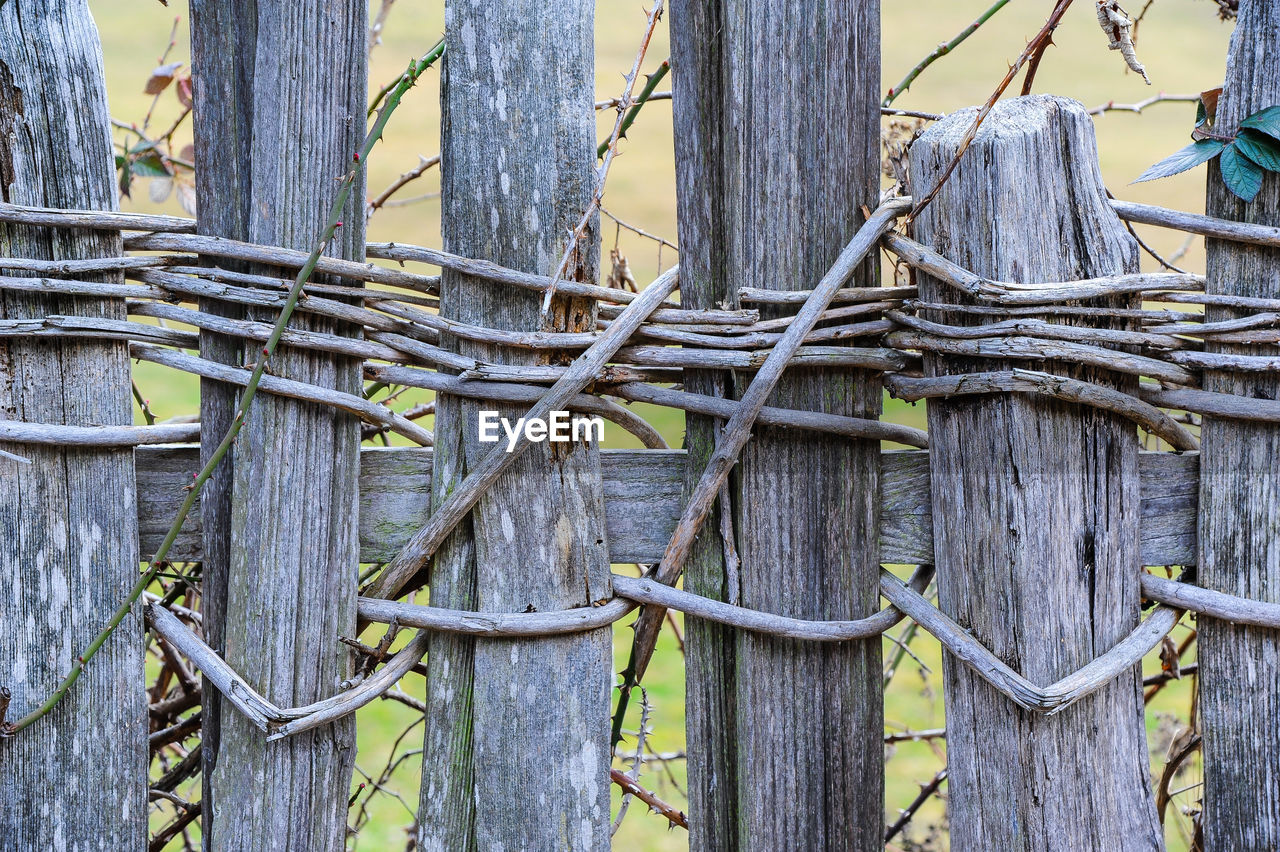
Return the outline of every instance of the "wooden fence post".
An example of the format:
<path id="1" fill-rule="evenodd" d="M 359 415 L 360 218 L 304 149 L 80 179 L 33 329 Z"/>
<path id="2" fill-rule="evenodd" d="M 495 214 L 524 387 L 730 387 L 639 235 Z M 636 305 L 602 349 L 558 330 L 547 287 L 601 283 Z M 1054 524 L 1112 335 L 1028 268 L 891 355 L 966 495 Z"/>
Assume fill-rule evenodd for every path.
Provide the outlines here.
<path id="1" fill-rule="evenodd" d="M 25 444 L 5 447 L 31 460 L 30 466 L 0 459 L 0 644 L 4 657 L 0 685 L 12 691 L 9 722 L 41 705 L 67 673 L 74 659 L 113 616 L 138 576 L 138 551 L 132 450 L 65 449 Z M 145 849 L 147 824 L 147 733 L 141 618 L 130 614 L 58 707 L 11 740 L 0 741 L 0 845 L 14 849 Z M 101 50 L 96 29 L 84 0 L 12 0 L 0 5 L 0 200 L 13 204 L 115 210 L 117 202 Z M 0 419 L 79 425 L 132 423 L 128 347 L 122 342 L 9 338 L 0 344 Z M 68 260 L 122 255 L 119 234 L 0 224 L 0 256 Z M 61 314 L 125 319 L 124 301 L 50 296 L 6 290 L 0 296 L 0 314 L 9 320 Z"/>
<path id="2" fill-rule="evenodd" d="M 206 503 L 205 534 L 215 536 L 211 555 L 227 564 L 211 564 L 204 592 L 213 624 L 206 624 L 228 662 L 269 700 L 291 707 L 331 696 L 351 673 L 350 657 L 337 637 L 354 633 L 358 550 L 357 531 L 358 423 L 354 417 L 327 407 L 259 394 L 238 437 L 227 494 Z M 195 72 L 198 197 L 201 225 L 206 233 L 309 251 L 326 222 L 340 176 L 349 171 L 365 135 L 367 8 L 363 0 L 326 7 L 304 0 L 199 0 L 193 4 L 193 64 Z M 353 718 L 272 744 L 233 709 L 223 705 L 207 757 L 206 848 L 343 849 L 355 742 Z M 357 359 L 292 350 L 286 346 L 271 360 L 273 374 L 361 394 L 361 366 Z M 362 261 L 364 236 L 363 178 L 353 191 L 328 254 Z M 202 404 L 202 443 L 216 446 L 230 420 L 231 393 L 220 390 Z M 260 356 L 257 345 L 235 350 L 205 335 L 211 356 L 248 364 Z M 354 334 L 340 323 L 302 314 L 290 327 Z M 249 311 L 250 318 L 271 322 L 274 311 Z"/>
<path id="3" fill-rule="evenodd" d="M 1280 633 L 1203 617 L 1199 619 L 1200 701 L 1204 762 L 1204 841 L 1206 850 L 1280 849 L 1280 734 L 1275 721 L 1280 712 Z M 1199 546 L 1200 583 L 1206 587 L 1260 601 L 1280 602 L 1280 432 L 1275 425 L 1205 417 L 1202 435 Z M 1215 133 L 1233 133 L 1242 119 L 1280 102 L 1280 70 L 1273 58 L 1280 47 L 1280 9 L 1274 3 L 1243 0 L 1231 42 L 1224 90 L 1218 104 Z M 1207 241 L 1207 293 L 1280 299 L 1280 250 L 1211 239 Z M 1257 224 L 1280 225 L 1280 177 L 1266 172 L 1260 193 L 1252 203 L 1244 203 L 1226 189 L 1216 163 L 1209 170 L 1207 214 Z M 1280 399 L 1280 381 L 1274 375 L 1204 371 L 1204 390 L 1268 400 Z M 1209 351 L 1275 356 L 1276 346 L 1206 345 Z M 1208 306 L 1205 321 L 1227 320 L 1241 315 L 1232 309 Z"/>
<path id="4" fill-rule="evenodd" d="M 534 849 L 602 850 L 609 848 L 609 693 L 611 685 L 611 630 L 531 641 L 483 640 L 436 634 L 430 647 L 419 842 L 421 850 Z M 529 272 L 553 274 L 596 188 L 592 0 L 568 0 L 551 10 L 531 0 L 452 0 L 446 3 L 446 45 L 442 89 L 442 195 L 445 249 Z M 587 606 L 611 595 L 598 450 L 589 444 L 541 444 L 527 450 L 438 551 L 431 578 L 431 602 L 437 606 L 494 611 L 548 610 Z M 433 469 L 433 502 L 436 507 L 495 444 L 478 442 L 478 411 L 488 409 L 514 418 L 518 407 L 440 395 Z M 511 330 L 538 330 L 541 295 L 513 291 L 446 270 L 442 280 L 441 313 L 456 320 Z M 554 330 L 579 331 L 593 328 L 594 304 L 557 296 L 551 313 Z M 565 278 L 595 282 L 598 268 L 598 229 L 591 223 Z M 498 363 L 537 363 L 531 353 L 453 339 L 445 344 L 466 355 Z"/>
<path id="5" fill-rule="evenodd" d="M 813 287 L 863 220 L 859 205 L 875 206 L 879 179 L 879 3 L 848 0 L 675 1 L 671 13 L 675 135 L 683 302 L 694 308 L 737 306 L 739 286 L 792 290 Z M 880 640 L 824 646 L 766 636 L 690 619 L 686 646 L 691 842 L 694 849 L 880 849 L 883 845 L 883 763 Z M 727 489 L 731 510 L 720 504 L 686 567 L 686 589 L 703 595 L 791 617 L 849 620 L 870 614 L 878 603 L 878 443 L 758 426 Z M 770 404 L 861 417 L 878 417 L 882 392 L 877 376 L 853 370 L 792 368 L 781 380 Z M 690 415 L 687 429 L 688 469 L 696 479 L 714 448 L 717 420 Z M 747 376 L 688 370 L 688 390 L 734 397 Z M 877 264 L 868 259 L 851 284 L 873 287 Z"/>
<path id="6" fill-rule="evenodd" d="M 1030 395 L 1004 394 L 929 402 L 929 421 L 935 552 L 941 608 L 1013 668 L 1036 683 L 1048 684 L 1085 664 L 1126 636 L 1139 620 L 1139 517 L 1138 440 L 1132 424 L 1106 412 Z M 1138 670 L 1050 718 L 1022 711 L 948 654 L 944 660 L 952 849 L 960 850 L 1163 849 L 1151 795 Z M 994 279 L 1032 283 L 1137 271 L 1137 247 L 1107 204 L 1102 187 L 1091 120 L 1078 103 L 1059 98 L 1035 96 L 999 102 L 941 194 L 915 221 L 915 237 L 966 268 Z M 911 148 L 912 191 L 924 194 L 952 159 L 976 111 L 957 111 L 924 134 Z M 1008 369 L 1011 362 L 925 355 L 926 376 Z M 1050 363 L 1037 368 L 1131 390 L 1137 380 L 1116 381 L 1113 374 Z M 920 275 L 921 299 L 959 305 L 964 299 L 942 282 Z M 962 325 L 984 324 L 975 315 L 935 311 L 930 319 Z M 1137 298 L 1111 300 L 1111 306 L 1137 307 Z"/>

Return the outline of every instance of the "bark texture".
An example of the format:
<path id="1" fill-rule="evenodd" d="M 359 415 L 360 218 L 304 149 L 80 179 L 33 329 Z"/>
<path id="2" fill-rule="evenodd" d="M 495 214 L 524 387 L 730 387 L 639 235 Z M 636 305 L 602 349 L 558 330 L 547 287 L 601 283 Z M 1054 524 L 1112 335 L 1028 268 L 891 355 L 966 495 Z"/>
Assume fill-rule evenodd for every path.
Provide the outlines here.
<path id="1" fill-rule="evenodd" d="M 0 644 L 4 657 L 0 685 L 12 691 L 11 721 L 42 704 L 69 670 L 74 659 L 110 619 L 138 575 L 133 451 L 70 449 L 23 444 L 4 447 L 32 460 L 31 466 L 0 459 Z M 147 824 L 147 727 L 140 617 L 129 615 L 59 706 L 13 739 L 0 741 L 0 845 L 13 849 L 136 849 L 145 847 Z M 11 204 L 115 210 L 117 202 L 100 43 L 84 0 L 11 0 L 0 6 L 0 199 Z M 11 338 L 0 342 L 0 418 L 59 424 L 127 424 L 133 421 L 127 346 L 116 342 L 64 342 Z M 0 256 L 64 260 L 117 256 L 123 252 L 118 234 L 0 224 Z M 7 291 L 0 293 L 0 316 L 13 320 L 59 314 L 125 319 L 124 301 L 49 296 Z"/>
<path id="2" fill-rule="evenodd" d="M 495 848 L 601 850 L 609 848 L 608 730 L 612 632 L 601 630 L 581 635 L 519 642 L 434 635 L 430 651 L 419 848 L 429 852 Z M 544 276 L 553 273 L 595 189 L 593 2 L 576 0 L 559 4 L 554 15 L 534 0 L 459 0 L 447 3 L 443 89 L 442 192 L 445 249 Z M 588 605 L 611 595 L 598 451 L 592 444 L 541 444 L 524 453 L 439 551 L 432 572 L 431 598 L 433 605 L 487 611 L 549 610 Z M 438 506 L 480 458 L 498 445 L 478 442 L 477 410 L 494 409 L 515 420 L 515 407 L 442 395 L 439 401 L 432 498 Z M 541 297 L 446 271 L 442 282 L 441 313 L 453 319 L 510 330 L 537 330 Z M 593 303 L 557 297 L 551 324 L 555 330 L 576 331 L 591 328 Z M 565 278 L 595 282 L 598 268 L 598 237 L 592 224 Z M 526 352 L 456 340 L 447 341 L 455 351 L 496 363 L 534 363 Z"/>
<path id="3" fill-rule="evenodd" d="M 204 502 L 207 630 L 227 661 L 267 698 L 282 706 L 297 706 L 330 696 L 351 673 L 349 654 L 337 639 L 354 631 L 358 549 L 358 424 L 354 417 L 328 407 L 259 394 L 238 437 L 233 461 Z M 365 133 L 367 3 L 319 4 L 297 0 L 198 0 L 193 7 L 199 219 L 204 233 L 309 251 L 327 218 L 341 175 L 350 170 Z M 218 720 L 207 748 L 206 848 L 336 850 L 345 847 L 346 805 L 355 750 L 353 718 L 270 745 L 229 705 L 205 714 Z M 362 377 L 357 359 L 281 348 L 271 364 L 273 374 L 359 395 Z M 348 259 L 363 260 L 363 179 L 351 194 L 337 237 L 325 253 Z M 216 446 L 229 424 L 236 393 L 206 381 L 202 406 L 203 441 Z M 213 358 L 242 364 L 256 361 L 261 351 L 203 335 L 202 344 Z M 355 334 L 355 329 L 311 315 L 292 319 L 293 328 Z M 251 318 L 274 322 L 274 311 L 250 311 Z"/>
<path id="4" fill-rule="evenodd" d="M 1112 647 L 1137 624 L 1139 616 L 1139 448 L 1134 426 L 1112 414 L 1039 397 L 1004 395 L 929 402 L 934 538 L 941 608 L 1009 665 L 1042 686 L 1070 673 Z M 961 850 L 1134 850 L 1163 848 L 1150 792 L 1139 671 L 1135 670 L 1054 717 L 1023 712 L 949 655 L 944 660 L 952 849 Z M 946 187 L 915 222 L 915 237 L 977 274 L 1020 282 L 1062 281 L 1138 270 L 1137 247 L 1107 204 L 1100 177 L 1091 120 L 1078 103 L 1057 97 L 1033 96 L 998 103 Z M 914 189 L 923 195 L 948 165 L 976 112 L 958 111 L 926 132 L 910 149 Z M 1011 362 L 925 355 L 925 373 L 933 376 L 1009 368 Z M 1134 383 L 1100 371 L 1048 364 L 1036 368 L 1126 389 Z M 961 297 L 946 284 L 921 276 L 922 299 L 958 304 Z M 956 324 L 982 324 L 973 316 L 938 312 L 929 319 Z"/>
<path id="5" fill-rule="evenodd" d="M 1204 839 L 1206 850 L 1280 850 L 1280 678 L 1280 635 L 1275 631 L 1204 618 L 1199 621 L 1200 701 L 1204 762 Z M 1271 604 L 1280 602 L 1280 432 L 1274 425 L 1204 418 L 1199 523 L 1201 585 Z M 1216 132 L 1232 133 L 1247 116 L 1280 102 L 1280 68 L 1274 60 L 1280 45 L 1280 9 L 1273 3 L 1244 0 L 1231 42 L 1224 90 L 1218 106 Z M 1280 297 L 1280 250 L 1210 239 L 1207 243 L 1207 293 L 1274 298 Z M 1209 215 L 1251 223 L 1280 225 L 1280 176 L 1266 172 L 1260 194 L 1248 205 L 1227 191 L 1215 162 L 1210 170 L 1206 211 Z M 1205 372 L 1204 389 L 1267 401 L 1280 398 L 1280 380 L 1272 375 Z M 1276 346 L 1216 346 L 1215 351 L 1275 356 Z M 1233 310 L 1208 307 L 1206 320 L 1223 320 L 1241 315 Z"/>
<path id="6" fill-rule="evenodd" d="M 814 287 L 862 222 L 859 205 L 875 206 L 879 176 L 879 3 L 850 0 L 675 1 L 671 10 L 673 76 L 682 298 L 690 308 L 736 306 L 739 286 L 790 290 Z M 691 828 L 692 848 L 724 850 L 869 850 L 883 847 L 883 745 L 879 640 L 824 646 L 742 632 L 690 618 L 686 649 Z M 697 544 L 686 570 L 686 589 L 711 597 L 783 615 L 816 619 L 851 619 L 871 614 L 878 602 L 878 446 L 873 443 L 758 426 L 722 502 Z M 862 417 L 878 416 L 881 396 L 878 380 L 852 369 L 791 369 L 768 404 Z M 714 447 L 718 423 L 706 417 L 688 417 L 689 475 L 696 481 Z M 686 385 L 699 393 L 738 396 L 751 374 L 691 373 Z M 875 262 L 863 264 L 852 284 L 874 285 Z"/>

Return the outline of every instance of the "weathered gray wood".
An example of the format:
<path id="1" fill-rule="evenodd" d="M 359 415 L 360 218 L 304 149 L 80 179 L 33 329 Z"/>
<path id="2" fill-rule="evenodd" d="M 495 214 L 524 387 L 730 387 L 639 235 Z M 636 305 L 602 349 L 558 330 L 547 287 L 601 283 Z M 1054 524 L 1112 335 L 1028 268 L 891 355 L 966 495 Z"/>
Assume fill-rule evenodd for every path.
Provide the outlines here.
<path id="1" fill-rule="evenodd" d="M 610 563 L 658 563 L 681 514 L 685 451 L 602 450 L 600 456 Z M 360 454 L 360 562 L 379 563 L 390 561 L 420 527 L 422 517 L 429 511 L 432 450 L 416 448 L 364 448 Z M 1194 565 L 1196 560 L 1196 525 L 1199 482 L 1199 454 L 1142 453 L 1139 458 L 1142 497 L 1140 543 L 1143 565 Z M 896 564 L 927 564 L 933 559 L 933 523 L 928 453 L 919 451 L 890 451 L 881 453 L 881 502 L 879 508 L 879 562 Z M 198 465 L 195 448 L 139 447 L 136 453 L 141 552 L 153 552 L 165 535 Z M 173 560 L 202 561 L 200 519 L 189 516 L 170 554 Z"/>
<path id="2" fill-rule="evenodd" d="M 418 847 L 426 852 L 504 848 L 602 850 L 609 846 L 608 724 L 611 659 L 610 631 L 528 641 L 431 636 Z M 553 274 L 595 190 L 593 2 L 570 0 L 550 9 L 531 0 L 450 0 L 446 4 L 445 53 L 442 80 L 442 201 L 444 249 L 541 276 Z M 584 606 L 611 595 L 598 452 L 591 444 L 541 444 L 522 453 L 438 551 L 430 580 L 433 604 L 488 611 L 550 610 Z M 539 292 L 515 293 L 446 267 L 441 284 L 441 314 L 449 319 L 506 330 L 585 331 L 594 326 L 594 302 L 563 296 L 554 299 L 546 327 L 539 320 Z M 478 441 L 478 410 L 492 408 L 509 417 L 516 408 L 442 394 L 438 401 L 432 508 L 439 507 L 493 447 Z M 557 353 L 536 354 L 443 335 L 446 347 L 480 360 L 509 364 L 559 362 Z M 582 238 L 566 279 L 594 283 L 599 265 L 595 225 Z"/>
<path id="3" fill-rule="evenodd" d="M 204 498 L 204 529 L 217 548 L 205 564 L 205 628 L 215 647 L 265 698 L 281 705 L 300 705 L 326 697 L 351 673 L 349 653 L 336 637 L 354 631 L 358 550 L 357 525 L 358 420 L 344 411 L 272 395 L 259 395 L 247 416 L 231 462 Z M 308 253 L 325 224 L 338 184 L 364 138 L 366 93 L 365 0 L 328 6 L 299 0 L 201 0 L 193 5 L 198 195 L 201 233 Z M 205 822 L 205 848 L 343 849 L 355 725 L 351 719 L 270 744 L 235 711 L 224 707 L 207 713 Z M 359 359 L 283 348 L 272 361 L 272 374 L 360 395 L 361 377 Z M 359 179 L 343 214 L 343 226 L 325 254 L 363 262 L 363 180 Z M 205 450 L 222 440 L 236 392 L 206 380 L 201 387 Z M 202 332 L 202 353 L 214 360 L 243 364 L 260 358 L 260 346 Z M 290 325 L 299 330 L 353 335 L 352 327 L 317 315 L 299 314 Z M 276 311 L 250 307 L 247 318 L 272 324 Z M 229 313 L 226 304 L 202 299 L 202 310 Z M 168 236 L 196 243 L 209 237 Z M 289 275 L 267 267 L 259 272 Z"/>
<path id="4" fill-rule="evenodd" d="M 1119 643 L 1139 623 L 1139 478 L 1136 428 L 1115 414 L 1038 396 L 1011 395 L 930 401 L 931 471 L 940 608 L 1013 669 L 1037 685 L 1060 679 Z M 949 654 L 944 657 L 952 849 L 960 850 L 1161 849 L 1163 843 L 1150 792 L 1138 667 L 1053 718 L 1030 717 Z M 1091 121 L 1079 103 L 1037 95 L 996 105 L 945 188 L 915 221 L 915 238 L 979 276 L 1030 283 L 1136 272 L 1137 247 L 1107 204 L 1098 169 Z M 961 110 L 928 130 L 911 148 L 911 177 L 920 186 L 932 186 L 954 156 L 976 110 Z M 993 362 L 926 353 L 926 376 L 990 370 Z M 1059 362 L 1045 369 L 1131 393 L 1137 381 Z M 951 286 L 921 273 L 922 300 L 972 304 Z M 983 318 L 935 310 L 928 319 L 957 325 L 974 324 Z M 1113 297 L 1115 307 L 1138 307 L 1134 297 Z"/>
<path id="5" fill-rule="evenodd" d="M 13 693 L 10 722 L 42 704 L 69 670 L 72 661 L 112 617 L 138 574 L 132 450 L 3 444 L 31 460 L 30 466 L 0 459 L 0 682 Z M 0 741 L 0 845 L 14 849 L 145 849 L 147 824 L 147 723 L 140 618 L 129 615 L 55 711 L 10 740 Z M 113 210 L 117 202 L 101 51 L 96 29 L 84 0 L 12 0 L 0 5 L 0 200 L 6 203 Z M 0 419 L 83 426 L 131 423 L 130 371 L 125 343 L 87 340 L 11 339 L 0 342 Z M 0 224 L 0 257 L 72 260 L 120 255 L 119 235 Z M 100 299 L 8 291 L 0 294 L 0 316 L 13 319 L 61 314 L 124 320 L 124 299 Z M 119 284 L 120 275 L 107 273 L 100 280 Z"/>
<path id="6" fill-rule="evenodd" d="M 1207 617 L 1199 621 L 1200 701 L 1205 780 L 1203 825 L 1205 850 L 1280 849 L 1280 731 L 1275 722 L 1280 715 L 1280 632 L 1262 627 L 1233 625 Z M 1201 584 L 1211 589 L 1271 603 L 1280 603 L 1280 431 L 1274 423 L 1247 423 L 1204 416 L 1199 528 Z M 1225 86 L 1218 106 L 1216 132 L 1233 132 L 1241 119 L 1280 101 L 1280 69 L 1274 58 L 1280 46 L 1280 6 L 1274 3 L 1243 0 L 1230 46 Z M 1280 296 L 1280 249 L 1209 239 L 1207 243 L 1207 294 L 1274 299 Z M 1262 226 L 1280 226 L 1280 178 L 1268 172 L 1256 201 L 1246 205 L 1226 190 L 1215 162 L 1209 173 L 1206 212 L 1211 216 Z M 1204 390 L 1258 401 L 1263 407 L 1280 398 L 1280 377 L 1205 371 Z M 1276 345 L 1208 345 L 1207 351 L 1241 355 L 1276 355 Z M 1229 320 L 1245 312 L 1207 305 L 1207 321 Z"/>
<path id="7" fill-rule="evenodd" d="M 739 286 L 784 290 L 813 287 L 860 225 L 859 205 L 875 206 L 878 184 L 879 3 L 837 0 L 814 3 L 791 0 L 679 0 L 670 11 L 683 303 L 695 308 L 737 307 Z M 880 849 L 883 826 L 880 645 L 873 640 L 832 647 L 751 634 L 691 619 L 686 646 L 691 842 L 694 849 Z M 876 498 L 878 471 L 876 444 L 757 426 L 727 489 L 731 506 L 719 505 L 695 545 L 686 568 L 686 588 L 706 597 L 800 618 L 852 619 L 871 614 L 877 598 Z M 880 411 L 880 385 L 863 373 L 834 364 L 793 368 L 782 378 L 769 404 L 873 419 Z M 686 439 L 691 477 L 699 477 L 715 447 L 717 420 L 690 415 Z M 689 370 L 685 388 L 704 395 L 737 397 L 748 376 Z M 867 261 L 851 281 L 858 287 L 874 282 L 875 262 Z M 782 315 L 782 306 L 761 305 L 765 318 Z"/>

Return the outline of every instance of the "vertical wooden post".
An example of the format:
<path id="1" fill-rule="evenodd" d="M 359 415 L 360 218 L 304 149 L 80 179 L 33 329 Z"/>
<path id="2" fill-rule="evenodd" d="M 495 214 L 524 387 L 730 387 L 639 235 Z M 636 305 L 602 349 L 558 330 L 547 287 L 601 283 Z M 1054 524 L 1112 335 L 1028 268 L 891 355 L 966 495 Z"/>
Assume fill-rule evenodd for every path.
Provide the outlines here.
<path id="1" fill-rule="evenodd" d="M 1280 849 L 1280 734 L 1275 721 L 1280 712 L 1280 634 L 1273 630 L 1238 625 L 1203 617 L 1199 619 L 1200 703 L 1204 760 L 1204 841 L 1206 850 Z M 1205 417 L 1202 435 L 1199 546 L 1200 583 L 1210 588 L 1256 600 L 1280 603 L 1280 431 L 1275 426 Z M 1219 101 L 1215 133 L 1233 133 L 1245 117 L 1280 102 L 1280 69 L 1273 60 L 1280 43 L 1280 9 L 1274 3 L 1243 0 L 1231 42 L 1224 91 Z M 1207 293 L 1280 299 L 1280 250 L 1216 240 L 1207 240 Z M 1244 203 L 1225 188 L 1216 162 L 1209 171 L 1207 211 L 1210 215 L 1252 223 L 1280 225 L 1280 177 L 1266 172 L 1260 193 L 1252 203 Z M 1280 380 L 1273 375 L 1205 372 L 1204 389 L 1267 400 L 1280 399 Z M 1213 351 L 1275 356 L 1276 346 L 1208 346 Z M 1253 312 L 1207 307 L 1207 320 L 1223 320 Z"/>
<path id="2" fill-rule="evenodd" d="M 482 640 L 436 635 L 431 644 L 419 842 L 422 850 L 515 849 L 603 850 L 609 847 L 608 726 L 611 655 L 610 630 L 537 641 Z M 452 0 L 446 3 L 446 43 L 442 95 L 442 194 L 445 249 L 530 272 L 554 273 L 572 231 L 590 202 L 596 181 L 592 0 L 568 0 L 551 9 L 532 0 Z M 591 444 L 542 444 L 528 450 L 442 547 L 433 567 L 431 593 L 433 605 L 492 611 L 546 610 L 586 606 L 610 594 L 598 452 Z M 437 416 L 432 498 L 437 506 L 494 444 L 478 442 L 477 411 L 491 409 L 515 417 L 516 407 L 441 395 Z M 505 329 L 537 330 L 541 298 L 446 271 L 442 280 L 441 313 L 453 319 Z M 586 330 L 594 325 L 593 303 L 557 297 L 551 324 L 555 330 Z M 500 363 L 535 363 L 537 357 L 525 352 L 453 339 L 447 344 L 466 355 Z M 594 223 L 582 239 L 567 279 L 595 281 L 598 268 L 598 236 Z"/>
<path id="3" fill-rule="evenodd" d="M 682 299 L 694 308 L 736 304 L 740 285 L 786 290 L 812 288 L 862 221 L 859 205 L 875 206 L 879 176 L 879 2 L 762 0 L 756 2 L 675 0 L 671 14 Z M 740 632 L 690 619 L 686 648 L 691 827 L 691 846 L 700 849 L 878 849 L 883 845 L 883 766 L 880 640 L 825 646 Z M 845 620 L 870 614 L 877 602 L 878 444 L 757 426 L 729 488 L 736 554 L 725 558 L 724 517 L 709 522 L 686 569 L 686 587 L 700 594 L 792 617 Z M 881 387 L 875 376 L 850 369 L 790 369 L 770 404 L 861 417 L 880 413 Z M 714 446 L 717 423 L 707 417 L 688 417 L 689 469 L 696 478 Z M 686 384 L 698 392 L 732 396 L 748 377 L 691 371 Z M 854 278 L 854 285 L 875 285 L 876 263 L 869 260 Z"/>
<path id="4" fill-rule="evenodd" d="M 139 575 L 133 451 L 12 445 L 5 448 L 31 459 L 31 466 L 0 459 L 0 646 L 5 654 L 0 684 L 12 691 L 11 721 L 40 705 L 68 672 L 74 659 L 110 619 Z M 12 849 L 145 848 L 147 824 L 147 729 L 140 617 L 129 615 L 54 712 L 0 745 L 0 843 Z M 97 32 L 84 0 L 12 0 L 0 6 L 0 200 L 13 204 L 114 210 L 117 202 L 101 52 Z M 0 418 L 45 423 L 84 425 L 131 423 L 130 367 L 125 343 L 11 338 L 0 343 Z M 0 256 L 64 260 L 118 256 L 123 252 L 119 235 L 0 224 Z M 0 315 L 10 320 L 60 314 L 124 319 L 125 302 L 5 291 L 0 294 Z"/>
<path id="5" fill-rule="evenodd" d="M 249 239 L 249 194 L 225 189 L 250 185 L 246 172 L 251 158 L 243 156 L 253 127 L 252 88 L 246 78 L 253 68 L 252 54 L 241 56 L 253 47 L 253 35 L 236 32 L 253 20 L 247 13 L 236 13 L 237 4 L 196 0 L 191 5 L 192 72 L 197 78 L 211 81 L 211 85 L 193 87 L 193 120 L 196 155 L 197 231 L 203 235 Z M 201 601 L 203 639 L 219 654 L 225 654 L 225 613 L 229 559 L 232 487 L 236 448 L 232 445 L 200 494 L 202 540 Z M 217 765 L 221 727 L 221 694 L 206 677 L 202 679 L 201 776 L 203 801 L 209 804 L 201 819 L 204 848 L 212 848 L 212 781 Z M 201 465 L 206 464 L 231 426 L 240 389 L 215 380 L 200 378 Z M 244 341 L 203 329 L 199 331 L 200 354 L 204 359 L 233 365 L 244 363 Z M 198 304 L 200 311 L 242 320 L 245 313 L 241 304 L 202 298 Z M 233 261 L 213 257 L 208 264 L 238 269 Z"/>
<path id="6" fill-rule="evenodd" d="M 364 0 L 327 7 L 303 0 L 202 0 L 193 4 L 200 218 L 207 233 L 309 251 L 326 221 L 340 175 L 350 170 L 365 133 L 367 9 Z M 249 412 L 231 465 L 230 498 L 215 496 L 215 511 L 232 511 L 212 531 L 227 536 L 225 576 L 218 565 L 206 590 L 227 661 L 269 700 L 291 707 L 332 695 L 351 672 L 350 659 L 337 636 L 354 632 L 358 552 L 357 529 L 358 424 L 354 417 L 327 407 L 260 395 Z M 271 745 L 233 709 L 220 707 L 215 751 L 210 754 L 205 823 L 210 848 L 343 849 L 355 742 L 352 718 Z M 282 348 L 272 362 L 272 373 L 358 394 L 362 381 L 359 360 Z M 354 189 L 329 254 L 363 260 L 363 183 Z M 224 391 L 203 407 L 203 442 L 217 444 L 231 418 L 224 408 L 234 397 Z M 305 314 L 292 320 L 292 327 L 351 334 L 356 330 Z M 241 364 L 256 361 L 261 351 L 254 345 L 233 355 Z M 251 318 L 273 321 L 273 312 L 250 312 Z M 210 354 L 217 358 L 233 354 L 224 344 Z"/>
<path id="7" fill-rule="evenodd" d="M 1134 425 L 1106 412 L 1039 397 L 1009 394 L 931 402 L 928 411 L 935 550 L 941 607 L 1003 660 L 1035 683 L 1047 684 L 1075 670 L 1121 640 L 1139 621 L 1138 443 Z M 959 850 L 1163 849 L 1150 792 L 1138 670 L 1130 673 L 1052 718 L 1023 712 L 948 654 L 944 661 L 952 848 Z M 916 237 L 977 274 L 1029 284 L 1137 271 L 1137 247 L 1109 207 L 1102 187 L 1091 120 L 1078 103 L 1057 97 L 1035 96 L 1000 102 L 993 110 L 948 184 L 914 223 Z M 976 112 L 960 110 L 932 127 L 911 148 L 912 189 L 924 193 L 951 161 Z M 1007 369 L 1010 362 L 925 356 L 926 375 L 939 375 Z M 1130 390 L 1135 383 L 1101 371 L 1041 364 L 1037 368 Z M 940 281 L 920 276 L 921 297 L 927 301 L 960 304 L 963 298 Z M 983 324 L 971 315 L 937 311 L 931 319 L 954 324 Z M 1113 306 L 1137 307 L 1137 298 L 1111 300 Z"/>

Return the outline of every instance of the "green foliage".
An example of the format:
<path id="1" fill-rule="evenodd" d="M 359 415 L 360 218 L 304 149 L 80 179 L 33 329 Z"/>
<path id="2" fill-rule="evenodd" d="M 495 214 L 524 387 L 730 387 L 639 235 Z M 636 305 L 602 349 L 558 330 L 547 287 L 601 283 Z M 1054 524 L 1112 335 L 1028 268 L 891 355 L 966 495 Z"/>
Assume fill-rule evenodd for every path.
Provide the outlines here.
<path id="1" fill-rule="evenodd" d="M 1256 196 L 1261 187 L 1263 170 L 1240 152 L 1236 145 L 1232 143 L 1221 152 L 1220 168 L 1222 177 L 1228 189 L 1246 202 L 1251 202 Z"/>
<path id="2" fill-rule="evenodd" d="M 1213 138 L 1196 141 L 1149 168 L 1133 182 L 1137 183 L 1167 177 L 1186 171 L 1203 163 L 1220 154 L 1226 146 L 1225 142 Z"/>
<path id="3" fill-rule="evenodd" d="M 1262 187 L 1264 171 L 1280 173 L 1280 106 L 1269 107 L 1242 120 L 1235 136 L 1219 135 L 1213 132 L 1218 90 L 1212 90 L 1203 94 L 1197 110 L 1196 124 L 1191 137 L 1196 141 L 1147 169 L 1133 182 L 1137 183 L 1176 175 L 1219 156 L 1221 178 L 1229 190 L 1247 203 L 1254 200 Z"/>

